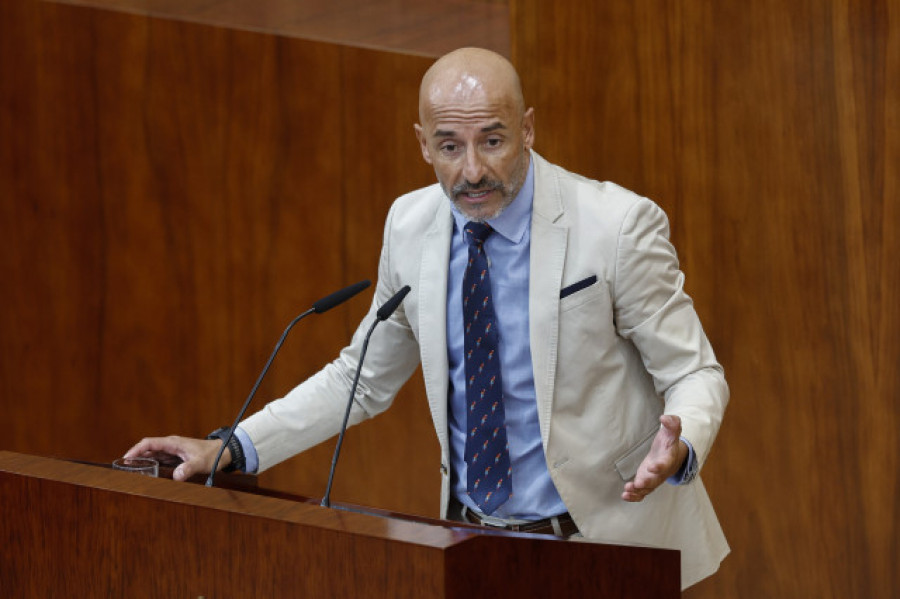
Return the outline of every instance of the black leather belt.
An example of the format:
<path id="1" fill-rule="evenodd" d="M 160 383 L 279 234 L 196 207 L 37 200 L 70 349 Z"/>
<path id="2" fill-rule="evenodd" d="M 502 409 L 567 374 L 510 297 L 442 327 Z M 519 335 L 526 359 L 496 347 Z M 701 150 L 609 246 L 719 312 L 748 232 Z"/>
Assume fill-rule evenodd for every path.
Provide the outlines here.
<path id="1" fill-rule="evenodd" d="M 577 526 L 568 512 L 551 518 L 520 523 L 506 523 L 498 519 L 488 518 L 483 518 L 471 510 L 464 508 L 462 512 L 463 521 L 488 527 L 516 532 L 526 532 L 536 534 L 549 534 L 567 538 L 579 532 Z"/>

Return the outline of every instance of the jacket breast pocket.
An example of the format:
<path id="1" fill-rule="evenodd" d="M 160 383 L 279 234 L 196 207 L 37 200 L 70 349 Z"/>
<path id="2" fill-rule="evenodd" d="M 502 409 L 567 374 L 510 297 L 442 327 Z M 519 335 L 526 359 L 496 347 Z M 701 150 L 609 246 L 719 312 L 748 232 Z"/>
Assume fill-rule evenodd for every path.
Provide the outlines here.
<path id="1" fill-rule="evenodd" d="M 560 310 L 564 312 L 587 302 L 596 297 L 603 292 L 603 286 L 598 284 L 598 279 L 596 275 L 592 275 L 573 283 L 565 286 L 560 292 Z"/>

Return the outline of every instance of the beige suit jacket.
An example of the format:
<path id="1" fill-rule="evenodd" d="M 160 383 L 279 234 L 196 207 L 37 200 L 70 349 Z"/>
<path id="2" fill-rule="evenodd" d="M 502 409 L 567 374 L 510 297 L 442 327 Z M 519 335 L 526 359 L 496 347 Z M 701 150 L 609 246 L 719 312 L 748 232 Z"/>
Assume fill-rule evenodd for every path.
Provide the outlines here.
<path id="1" fill-rule="evenodd" d="M 729 395 L 725 379 L 683 285 L 675 251 L 668 240 L 668 222 L 663 212 L 652 202 L 615 185 L 588 180 L 551 165 L 535 153 L 535 191 L 531 231 L 530 336 L 541 433 L 549 471 L 560 496 L 586 539 L 612 543 L 649 545 L 682 550 L 682 587 L 713 573 L 729 550 L 701 480 L 682 486 L 663 485 L 639 504 L 621 500 L 624 482 L 633 477 L 659 427 L 658 418 L 663 412 L 681 416 L 684 436 L 690 441 L 702 466 L 718 430 Z M 379 325 L 372 336 L 351 415 L 351 425 L 384 411 L 421 361 L 432 418 L 441 449 L 441 513 L 445 516 L 449 499 L 448 364 L 446 337 L 447 271 L 453 222 L 449 201 L 436 184 L 398 198 L 388 214 L 373 306 L 339 358 L 281 399 L 271 403 L 242 423 L 257 449 L 261 471 L 336 434 L 339 429 L 364 336 L 374 318 L 375 310 L 405 284 L 413 289 L 393 318 Z M 559 290 L 595 274 L 596 284 L 561 299 Z"/>

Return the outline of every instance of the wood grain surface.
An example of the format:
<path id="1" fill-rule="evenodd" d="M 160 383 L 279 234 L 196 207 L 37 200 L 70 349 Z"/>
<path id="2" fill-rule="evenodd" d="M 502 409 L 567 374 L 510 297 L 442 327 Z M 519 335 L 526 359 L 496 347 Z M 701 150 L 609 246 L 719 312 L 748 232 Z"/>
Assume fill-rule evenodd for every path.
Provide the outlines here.
<path id="1" fill-rule="evenodd" d="M 731 384 L 732 400 L 703 476 L 733 551 L 718 574 L 684 594 L 688 597 L 900 597 L 897 569 L 900 474 L 900 301 L 900 201 L 900 5 L 895 1 L 753 2 L 602 2 L 518 0 L 512 3 L 512 57 L 522 72 L 526 95 L 536 108 L 537 150 L 566 167 L 595 178 L 613 180 L 655 200 L 667 210 L 690 292 Z"/>
<path id="2" fill-rule="evenodd" d="M 636 599 L 677 598 L 679 558 L 677 551 L 565 541 L 552 536 L 447 526 L 442 522 L 420 522 L 344 510 L 120 472 L 105 468 L 0 451 L 0 509 L 17 517 L 0 519 L 0 591 L 3 597 L 102 596 L 201 597 L 448 597 L 547 596 L 558 594 L 581 597 L 621 596 L 627 588 Z M 632 590 L 636 577 L 644 583 Z"/>
<path id="3" fill-rule="evenodd" d="M 242 0 L 69 0 L 55 0 L 77 5 L 182 20 L 231 29 L 241 29 L 339 44 L 352 47 L 394 51 L 399 53 L 435 57 L 462 46 L 475 46 L 487 48 L 508 56 L 510 40 L 509 0 L 345 0 L 256 0 L 249 2 Z"/>
<path id="4" fill-rule="evenodd" d="M 96 461 L 111 461 L 143 436 L 178 433 L 197 437 L 232 421 L 286 324 L 320 297 L 362 278 L 375 279 L 384 218 L 392 198 L 433 181 L 433 172 L 422 160 L 411 126 L 417 117 L 417 86 L 430 59 L 83 6 L 20 0 L 0 6 L 0 131 L 0 232 L 8 250 L 1 253 L 0 402 L 12 425 L 3 448 Z M 349 433 L 333 498 L 436 516 L 441 465 L 421 385 L 411 385 L 388 414 Z M 337 309 L 302 322 L 287 340 L 252 408 L 278 397 L 338 355 L 371 301 L 371 290 Z M 327 444 L 273 472 L 264 484 L 311 495 L 324 493 L 333 444 Z M 417 490 L 399 495 L 385 481 L 404 463 L 396 484 Z"/>

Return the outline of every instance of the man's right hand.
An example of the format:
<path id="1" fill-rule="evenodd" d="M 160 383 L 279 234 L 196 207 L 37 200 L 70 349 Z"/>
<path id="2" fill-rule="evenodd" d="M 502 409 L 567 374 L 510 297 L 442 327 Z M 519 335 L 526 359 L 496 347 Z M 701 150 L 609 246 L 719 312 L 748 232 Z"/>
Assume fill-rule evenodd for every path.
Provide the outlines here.
<path id="1" fill-rule="evenodd" d="M 150 457 L 158 460 L 162 465 L 177 465 L 173 472 L 173 480 L 184 481 L 197 474 L 207 474 L 211 471 L 214 460 L 223 442 L 217 439 L 207 440 L 176 436 L 144 438 L 126 452 L 124 457 L 128 458 L 141 457 Z M 226 449 L 221 458 L 217 470 L 221 470 L 229 464 L 232 458 L 230 452 Z"/>

